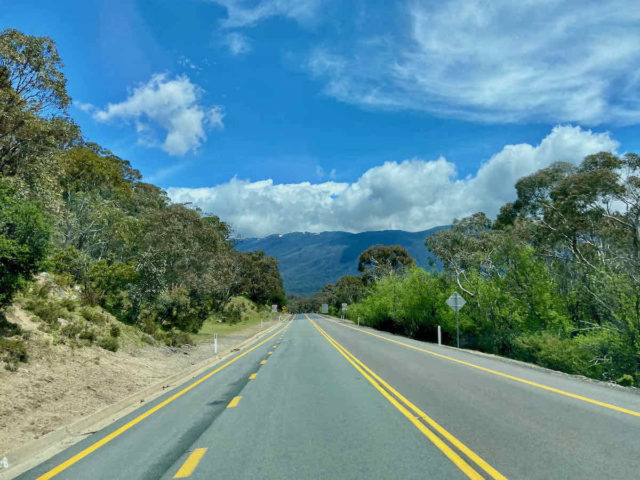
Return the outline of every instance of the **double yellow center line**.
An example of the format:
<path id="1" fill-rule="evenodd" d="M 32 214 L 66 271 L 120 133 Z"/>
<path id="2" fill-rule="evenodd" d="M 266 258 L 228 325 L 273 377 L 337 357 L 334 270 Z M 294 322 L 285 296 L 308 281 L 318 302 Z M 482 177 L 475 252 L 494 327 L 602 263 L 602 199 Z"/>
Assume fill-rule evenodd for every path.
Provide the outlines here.
<path id="1" fill-rule="evenodd" d="M 305 315 L 312 324 L 329 342 L 335 348 L 347 359 L 362 376 L 398 410 L 470 479 L 481 480 L 485 478 L 461 456 L 458 452 L 464 455 L 494 480 L 507 480 L 504 476 L 464 444 L 396 390 L 323 330 L 309 316 Z"/>
<path id="2" fill-rule="evenodd" d="M 625 414 L 636 417 L 640 417 L 640 412 L 590 398 L 529 380 L 485 367 L 426 349 L 371 332 L 338 322 L 325 317 L 325 319 L 342 327 L 347 328 L 411 349 L 425 353 L 434 357 L 446 360 L 510 380 L 556 394 Z"/>

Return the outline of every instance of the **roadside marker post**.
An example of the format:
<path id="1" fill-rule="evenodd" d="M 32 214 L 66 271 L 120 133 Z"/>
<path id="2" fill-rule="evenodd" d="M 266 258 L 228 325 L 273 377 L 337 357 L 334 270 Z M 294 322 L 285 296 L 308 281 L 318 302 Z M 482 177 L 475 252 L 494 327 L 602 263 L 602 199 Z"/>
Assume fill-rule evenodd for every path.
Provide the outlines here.
<path id="1" fill-rule="evenodd" d="M 360 326 L 360 317 L 358 317 L 357 320 L 357 325 Z"/>
<path id="2" fill-rule="evenodd" d="M 217 334 L 218 333 L 214 333 L 214 354 L 217 354 L 218 352 Z"/>
<path id="3" fill-rule="evenodd" d="M 441 326 L 439 325 L 438 324 L 437 331 L 438 344 L 440 347 L 441 343 Z"/>
<path id="4" fill-rule="evenodd" d="M 455 290 L 454 293 L 447 299 L 446 303 L 455 311 L 456 317 L 457 339 L 457 347 L 460 348 L 459 337 L 459 324 L 458 313 L 460 309 L 462 309 L 466 302 L 462 296 Z"/>
<path id="5" fill-rule="evenodd" d="M 344 319 L 345 317 L 345 313 L 347 310 L 347 303 L 342 303 L 341 306 L 342 315 L 341 313 L 341 319 Z"/>

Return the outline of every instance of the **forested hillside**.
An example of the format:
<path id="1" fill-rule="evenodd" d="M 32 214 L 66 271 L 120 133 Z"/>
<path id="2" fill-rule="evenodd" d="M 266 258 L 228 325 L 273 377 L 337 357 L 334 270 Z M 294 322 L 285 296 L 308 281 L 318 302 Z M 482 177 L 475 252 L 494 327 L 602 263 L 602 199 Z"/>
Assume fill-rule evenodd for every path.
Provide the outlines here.
<path id="1" fill-rule="evenodd" d="M 440 231 L 426 239 L 426 245 L 444 264 L 444 272 L 428 272 L 412 267 L 390 270 L 368 282 L 367 277 L 348 277 L 325 289 L 324 297 L 337 302 L 349 292 L 358 303 L 349 308 L 349 316 L 372 326 L 423 339 L 436 340 L 436 325 L 443 325 L 445 341 L 452 342 L 455 337 L 455 316 L 445 302 L 451 292 L 460 291 L 468 303 L 460 312 L 462 346 L 513 357 L 563 371 L 630 385 L 640 382 L 640 157 L 631 153 L 618 157 L 608 152 L 587 156 L 579 165 L 558 163 L 519 180 L 516 185 L 517 200 L 503 207 L 494 222 L 481 213 L 455 221 L 451 229 Z M 372 257 L 377 266 L 385 263 Z"/>
<path id="2" fill-rule="evenodd" d="M 434 261 L 436 265 L 440 266 L 435 258 L 424 246 L 424 238 L 446 227 L 437 227 L 426 231 L 412 232 L 397 230 L 373 231 L 357 233 L 339 232 L 304 233 L 299 232 L 280 235 L 272 235 L 262 238 L 250 238 L 242 240 L 237 247 L 240 251 L 258 249 L 264 251 L 278 260 L 285 288 L 288 293 L 308 296 L 320 290 L 325 284 L 336 282 L 341 276 L 357 274 L 358 257 L 362 251 L 373 245 L 400 245 L 406 248 L 420 267 L 429 268 L 430 261 Z"/>
<path id="3" fill-rule="evenodd" d="M 0 355 L 6 360 L 24 357 L 18 327 L 7 322 L 3 311 L 10 305 L 15 294 L 27 286 L 35 273 L 47 270 L 60 286 L 73 287 L 84 305 L 101 307 L 123 322 L 138 326 L 148 332 L 196 332 L 210 313 L 227 309 L 232 296 L 242 295 L 259 304 L 284 303 L 284 296 L 277 261 L 261 252 L 237 252 L 229 241 L 230 227 L 218 218 L 181 204 L 171 204 L 164 190 L 144 181 L 130 163 L 84 137 L 68 112 L 71 99 L 66 89 L 66 81 L 55 43 L 49 38 L 28 36 L 14 30 L 5 30 L 0 35 L 0 334 Z M 40 298 L 32 305 L 52 331 L 60 328 L 56 312 L 65 312 L 63 306 L 42 304 L 47 299 Z"/>

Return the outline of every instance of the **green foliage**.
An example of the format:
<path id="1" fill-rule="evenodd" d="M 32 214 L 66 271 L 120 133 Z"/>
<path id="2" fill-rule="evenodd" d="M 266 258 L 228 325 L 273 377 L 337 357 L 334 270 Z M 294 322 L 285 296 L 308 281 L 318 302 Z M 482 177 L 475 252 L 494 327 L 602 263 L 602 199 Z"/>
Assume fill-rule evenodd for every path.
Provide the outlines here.
<path id="1" fill-rule="evenodd" d="M 32 110 L 38 112 L 49 107 L 64 109 L 69 105 L 71 100 L 66 91 L 66 80 L 61 70 L 62 64 L 54 42 L 50 38 L 29 36 L 13 29 L 6 29 L 0 33 L 0 70 L 5 71 L 7 81 L 18 95 L 25 99 Z"/>
<path id="2" fill-rule="evenodd" d="M 360 254 L 358 261 L 358 271 L 362 272 L 365 282 L 371 282 L 376 281 L 386 276 L 401 274 L 407 269 L 415 266 L 415 261 L 409 254 L 405 248 L 399 245 L 390 246 L 380 245 L 375 245 L 370 247 Z"/>
<path id="3" fill-rule="evenodd" d="M 53 328 L 57 328 L 59 323 L 58 319 L 71 319 L 72 315 L 60 302 L 52 298 L 43 298 L 39 296 L 35 296 L 27 299 L 24 304 L 25 308 L 51 327 Z"/>
<path id="4" fill-rule="evenodd" d="M 32 275 L 36 273 L 45 257 L 49 243 L 50 226 L 45 216 L 35 204 L 21 199 L 14 189 L 0 175 L 0 310 L 7 306 L 11 301 L 15 292 L 25 287 Z"/>
<path id="5" fill-rule="evenodd" d="M 632 376 L 628 374 L 624 374 L 616 380 L 616 384 L 617 383 L 622 386 L 633 386 L 635 382 L 634 383 L 634 379 Z"/>
<path id="6" fill-rule="evenodd" d="M 110 336 L 116 338 L 120 337 L 121 333 L 121 330 L 119 326 L 114 324 L 112 324 L 109 330 Z"/>
<path id="7" fill-rule="evenodd" d="M 98 309 L 93 307 L 85 306 L 80 309 L 80 313 L 83 318 L 89 322 L 96 325 L 101 325 L 105 324 L 108 320 L 107 316 Z"/>
<path id="8" fill-rule="evenodd" d="M 426 239 L 427 246 L 444 265 L 444 273 L 409 271 L 400 275 L 381 277 L 369 287 L 362 301 L 350 307 L 348 315 L 369 325 L 418 338 L 434 339 L 434 325 L 442 324 L 445 343 L 454 335 L 453 313 L 445 305 L 446 298 L 455 290 L 463 293 L 468 305 L 459 313 L 462 345 L 527 361 L 569 373 L 628 384 L 640 376 L 640 157 L 632 153 L 621 157 L 604 152 L 585 158 L 580 166 L 560 162 L 520 180 L 516 183 L 517 200 L 503 207 L 494 223 L 481 212 L 453 222 L 452 229 L 440 231 Z"/>
<path id="9" fill-rule="evenodd" d="M 99 306 L 122 321 L 143 327 L 149 334 L 159 335 L 158 330 L 196 332 L 212 311 L 221 311 L 235 295 L 244 295 L 261 304 L 285 301 L 277 261 L 261 252 L 239 253 L 234 251 L 230 227 L 214 215 L 207 215 L 186 205 L 170 204 L 167 194 L 161 188 L 142 182 L 141 174 L 126 161 L 99 145 L 84 140 L 79 130 L 65 112 L 70 102 L 60 59 L 54 42 L 50 38 L 29 36 L 15 30 L 4 30 L 0 35 L 0 310 L 10 303 L 15 292 L 24 287 L 38 270 L 45 269 L 54 274 L 59 285 L 76 289 L 85 306 Z M 70 319 L 77 305 L 67 302 L 49 302 L 47 292 L 29 297 L 28 308 L 55 330 L 58 326 L 58 318 Z M 79 314 L 96 325 L 104 324 L 104 318 L 94 310 L 82 308 Z M 68 326 L 61 338 L 79 335 Z M 51 243 L 53 253 L 46 258 Z"/>
<path id="10" fill-rule="evenodd" d="M 180 331 L 170 330 L 165 333 L 164 341 L 167 346 L 175 347 L 179 347 L 187 344 L 191 344 L 191 338 L 188 333 Z"/>
<path id="11" fill-rule="evenodd" d="M 81 332 L 82 332 L 84 327 L 82 323 L 75 321 L 73 321 L 63 326 L 60 330 L 61 335 L 70 339 L 74 339 L 78 337 Z"/>
<path id="12" fill-rule="evenodd" d="M 110 336 L 106 336 L 99 339 L 98 342 L 99 347 L 112 352 L 116 352 L 119 348 L 119 343 L 117 338 Z"/>
<path id="13" fill-rule="evenodd" d="M 0 337 L 0 357 L 5 363 L 5 368 L 10 371 L 14 371 L 17 370 L 19 362 L 27 362 L 28 356 L 25 344 L 22 340 L 6 338 Z"/>

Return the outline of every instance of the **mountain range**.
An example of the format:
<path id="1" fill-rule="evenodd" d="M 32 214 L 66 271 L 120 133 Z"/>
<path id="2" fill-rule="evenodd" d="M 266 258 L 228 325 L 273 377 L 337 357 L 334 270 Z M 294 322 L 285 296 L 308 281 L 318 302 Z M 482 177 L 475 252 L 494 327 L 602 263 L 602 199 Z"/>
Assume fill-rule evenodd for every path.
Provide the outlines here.
<path id="1" fill-rule="evenodd" d="M 429 270 L 430 259 L 436 261 L 424 244 L 426 237 L 448 227 L 441 226 L 418 232 L 410 232 L 398 230 L 371 231 L 359 233 L 336 231 L 317 233 L 297 232 L 280 235 L 276 234 L 261 238 L 247 238 L 239 241 L 236 247 L 239 251 L 262 250 L 279 261 L 280 269 L 286 292 L 307 296 L 319 291 L 328 283 L 335 283 L 341 276 L 349 274 L 353 275 L 358 274 L 357 267 L 359 255 L 371 245 L 402 245 L 416 261 L 419 266 Z"/>

